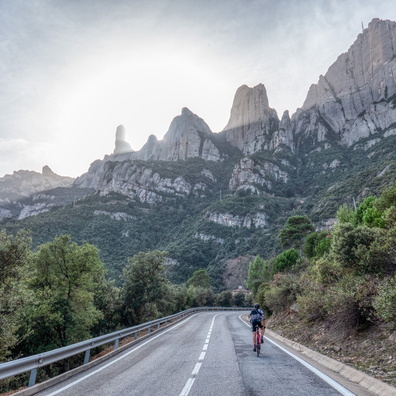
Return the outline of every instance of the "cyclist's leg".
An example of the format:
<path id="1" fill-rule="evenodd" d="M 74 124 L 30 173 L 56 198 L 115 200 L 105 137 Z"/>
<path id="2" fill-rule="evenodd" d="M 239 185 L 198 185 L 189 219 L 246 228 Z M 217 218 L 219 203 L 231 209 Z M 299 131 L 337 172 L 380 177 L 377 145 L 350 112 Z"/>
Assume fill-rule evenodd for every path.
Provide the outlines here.
<path id="1" fill-rule="evenodd" d="M 252 331 L 253 341 L 253 345 L 255 345 L 255 340 L 256 326 L 254 322 L 252 324 Z"/>

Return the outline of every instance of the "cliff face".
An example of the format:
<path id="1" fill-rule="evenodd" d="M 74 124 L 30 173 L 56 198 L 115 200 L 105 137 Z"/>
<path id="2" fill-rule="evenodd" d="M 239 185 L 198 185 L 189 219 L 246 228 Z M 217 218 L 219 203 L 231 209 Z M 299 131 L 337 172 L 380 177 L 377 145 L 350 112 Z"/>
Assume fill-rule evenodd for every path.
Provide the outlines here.
<path id="1" fill-rule="evenodd" d="M 378 134 L 385 137 L 396 133 L 395 123 L 396 111 L 395 101 L 396 87 L 396 22 L 374 19 L 358 37 L 347 53 L 341 54 L 324 76 L 320 76 L 318 83 L 311 86 L 303 106 L 292 116 L 292 122 L 295 135 L 301 144 L 306 144 L 308 138 L 313 138 L 316 144 L 330 139 L 343 146 L 350 147 L 362 139 L 368 138 Z"/>
<path id="2" fill-rule="evenodd" d="M 146 144 L 138 152 L 132 152 L 132 150 L 119 150 L 120 143 L 118 138 L 116 138 L 116 149 L 114 150 L 115 158 L 110 158 L 117 160 L 131 159 L 147 161 L 174 161 L 185 160 L 189 158 L 201 158 L 205 160 L 216 161 L 221 160 L 221 156 L 218 149 L 213 142 L 213 134 L 208 125 L 203 120 L 193 113 L 187 108 L 183 108 L 181 114 L 173 119 L 167 132 L 162 140 L 158 140 L 154 135 L 150 136 Z M 118 136 L 120 127 L 118 127 L 116 136 Z M 122 139 L 123 147 L 126 142 Z"/>
<path id="3" fill-rule="evenodd" d="M 369 150 L 396 132 L 396 22 L 374 19 L 358 37 L 347 53 L 340 55 L 324 76 L 320 76 L 318 83 L 311 86 L 303 106 L 291 117 L 285 112 L 280 121 L 275 110 L 270 108 L 266 90 L 263 83 L 251 88 L 244 85 L 237 89 L 226 128 L 218 134 L 212 132 L 206 122 L 186 108 L 171 123 L 162 141 L 151 135 L 141 151 L 133 152 L 125 138 L 125 129 L 121 124 L 117 129 L 114 153 L 94 162 L 88 171 L 74 181 L 74 187 L 95 189 L 101 196 L 114 192 L 149 203 L 160 202 L 171 196 L 178 198 L 205 195 L 210 189 L 203 172 L 200 180 L 190 179 L 179 169 L 169 175 L 158 161 L 174 162 L 198 160 L 220 164 L 233 161 L 226 172 L 220 173 L 229 193 L 248 192 L 259 195 L 277 195 L 286 189 L 304 193 L 314 183 L 322 183 L 320 179 L 331 178 L 337 172 L 348 172 L 349 162 L 340 153 L 346 148 L 349 152 Z M 26 194 L 55 187 L 54 178 L 47 178 L 44 188 L 44 175 L 36 187 L 32 180 Z M 166 165 L 167 170 L 178 165 Z"/>
<path id="4" fill-rule="evenodd" d="M 369 195 L 377 195 L 382 187 L 394 185 L 396 177 L 396 109 L 396 61 L 395 22 L 373 20 L 347 52 L 342 54 L 310 90 L 302 107 L 290 117 L 287 110 L 280 119 L 270 107 L 264 85 L 260 84 L 252 88 L 243 85 L 237 90 L 226 129 L 219 133 L 213 133 L 205 122 L 186 108 L 174 119 L 162 141 L 151 135 L 141 151 L 133 152 L 125 138 L 125 130 L 121 125 L 117 129 L 114 153 L 92 163 L 88 171 L 71 184 L 54 184 L 56 177 L 49 171 L 24 177 L 21 171 L 0 180 L 0 187 L 7 185 L 6 179 L 19 180 L 4 196 L 9 200 L 13 193 L 24 197 L 14 202 L 0 201 L 0 218 L 9 217 L 2 225 L 33 228 L 43 243 L 60 233 L 72 233 L 80 241 L 87 241 L 98 245 L 115 273 L 124 266 L 127 259 L 140 251 L 158 249 L 170 251 L 169 273 L 179 282 L 185 282 L 196 269 L 209 267 L 214 275 L 223 273 L 230 257 L 257 255 L 267 258 L 277 254 L 279 229 L 287 218 L 297 213 L 307 214 L 319 229 L 331 227 L 338 207 L 345 203 L 360 202 Z M 22 219 L 51 210 L 50 216 L 37 216 L 26 221 Z"/>
<path id="5" fill-rule="evenodd" d="M 279 122 L 276 111 L 269 106 L 266 90 L 262 83 L 252 88 L 250 88 L 245 85 L 241 86 L 237 91 L 234 98 L 229 121 L 223 131 L 225 133 L 227 141 L 240 150 L 245 154 L 252 154 L 258 151 L 270 149 L 270 143 L 274 132 L 278 130 Z"/>
<path id="6" fill-rule="evenodd" d="M 0 202 L 10 202 L 14 200 L 29 196 L 35 193 L 59 187 L 70 187 L 73 182 L 73 178 L 61 176 L 54 173 L 48 166 L 44 166 L 41 173 L 24 170 L 15 171 L 12 175 L 6 175 L 2 178 L 0 178 Z"/>
<path id="7" fill-rule="evenodd" d="M 396 22 L 374 19 L 358 37 L 347 53 L 340 55 L 324 76 L 320 76 L 318 83 L 311 86 L 303 106 L 291 117 L 285 112 L 280 121 L 275 110 L 270 108 L 266 90 L 263 83 L 251 88 L 243 84 L 236 92 L 227 125 L 221 133 L 213 134 L 205 122 L 186 108 L 172 122 L 162 141 L 152 135 L 142 150 L 106 157 L 106 161 L 142 160 L 147 161 L 176 161 L 198 158 L 208 161 L 222 161 L 229 156 L 224 144 L 219 144 L 221 139 L 240 152 L 228 181 L 229 190 L 233 192 L 243 190 L 258 194 L 267 193 L 276 195 L 280 183 L 287 184 L 309 167 L 317 168 L 328 173 L 334 170 L 328 163 L 345 166 L 343 159 L 336 156 L 329 161 L 311 157 L 310 153 L 346 148 L 367 150 L 386 138 L 396 133 Z M 104 163 L 94 163 L 88 173 L 77 179 L 76 185 L 96 188 L 109 192 L 113 186 L 119 186 L 119 174 L 113 174 L 118 181 L 104 186 L 98 180 L 104 180 Z M 141 176 L 133 165 L 128 172 L 137 172 L 136 179 Z M 130 187 L 117 187 L 117 191 L 130 191 Z M 106 170 L 106 179 L 112 178 Z M 122 180 L 131 180 L 129 176 Z"/>

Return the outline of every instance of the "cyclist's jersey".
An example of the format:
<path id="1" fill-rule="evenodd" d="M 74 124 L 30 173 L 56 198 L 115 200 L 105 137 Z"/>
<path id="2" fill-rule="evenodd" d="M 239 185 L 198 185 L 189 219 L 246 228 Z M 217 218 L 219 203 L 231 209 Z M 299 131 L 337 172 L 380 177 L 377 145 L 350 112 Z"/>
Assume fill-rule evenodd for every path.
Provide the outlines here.
<path id="1" fill-rule="evenodd" d="M 250 321 L 251 323 L 256 322 L 260 322 L 264 319 L 265 319 L 263 311 L 261 309 L 257 309 L 255 308 L 251 311 L 250 316 Z"/>

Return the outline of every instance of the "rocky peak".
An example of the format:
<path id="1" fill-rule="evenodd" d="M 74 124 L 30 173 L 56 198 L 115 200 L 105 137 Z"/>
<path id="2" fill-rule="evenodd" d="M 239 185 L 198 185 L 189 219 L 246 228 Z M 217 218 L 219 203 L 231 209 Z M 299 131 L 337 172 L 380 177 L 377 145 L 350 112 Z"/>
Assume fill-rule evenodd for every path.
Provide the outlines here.
<path id="1" fill-rule="evenodd" d="M 279 120 L 275 110 L 270 108 L 266 90 L 262 83 L 252 88 L 245 85 L 241 86 L 237 91 L 234 98 L 229 121 L 223 131 L 226 135 L 227 140 L 234 146 L 239 148 L 244 154 L 251 154 L 262 149 L 268 149 L 273 132 L 278 129 Z"/>
<path id="2" fill-rule="evenodd" d="M 45 165 L 42 169 L 42 175 L 45 177 L 56 177 L 59 175 L 57 175 L 51 170 L 49 166 Z"/>
<path id="3" fill-rule="evenodd" d="M 318 83 L 311 86 L 301 111 L 296 113 L 296 124 L 302 128 L 297 127 L 296 134 L 303 133 L 309 122 L 310 132 L 314 131 L 320 140 L 326 140 L 330 132 L 342 145 L 351 146 L 361 138 L 365 138 L 382 130 L 387 130 L 391 125 L 396 115 L 395 111 L 389 100 L 396 92 L 396 23 L 388 20 L 373 19 L 368 26 L 358 37 L 347 53 L 340 55 L 324 76 L 320 76 Z"/>
<path id="4" fill-rule="evenodd" d="M 123 154 L 133 152 L 133 151 L 129 143 L 125 140 L 126 136 L 126 130 L 125 128 L 122 124 L 117 127 L 116 132 L 116 136 L 114 154 Z"/>
<path id="5" fill-rule="evenodd" d="M 131 157 L 135 159 L 150 160 L 174 161 L 197 157 L 207 160 L 220 160 L 220 154 L 217 148 L 212 141 L 213 134 L 206 122 L 188 109 L 185 106 L 182 110 L 181 115 L 177 116 L 173 119 L 167 132 L 162 140 L 157 140 L 155 136 L 150 136 L 147 142 L 139 152 L 133 153 L 135 154 Z"/>
<path id="6" fill-rule="evenodd" d="M 2 178 L 0 178 L 0 202 L 7 202 L 29 196 L 32 194 L 59 187 L 71 187 L 74 178 L 61 176 L 54 173 L 47 165 L 42 168 L 42 173 L 24 170 L 14 171 L 12 175 L 7 174 Z"/>

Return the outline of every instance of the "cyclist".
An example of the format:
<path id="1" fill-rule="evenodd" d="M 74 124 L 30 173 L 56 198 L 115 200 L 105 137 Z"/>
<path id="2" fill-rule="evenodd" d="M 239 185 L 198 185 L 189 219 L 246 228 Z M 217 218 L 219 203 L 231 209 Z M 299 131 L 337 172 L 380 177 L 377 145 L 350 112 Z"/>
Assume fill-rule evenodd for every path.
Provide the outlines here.
<path id="1" fill-rule="evenodd" d="M 252 325 L 253 342 L 254 348 L 253 350 L 256 351 L 256 330 L 258 326 L 261 330 L 261 343 L 265 342 L 264 341 L 264 337 L 266 326 L 266 320 L 264 314 L 264 312 L 260 309 L 260 305 L 256 303 L 253 308 L 249 315 L 250 321 Z"/>

